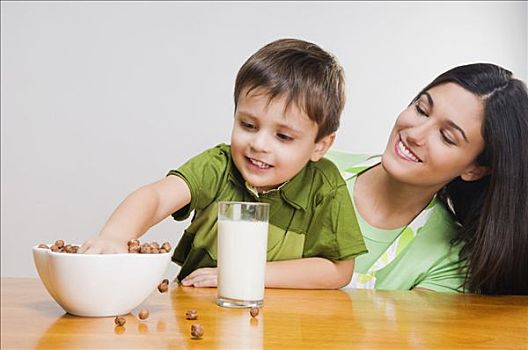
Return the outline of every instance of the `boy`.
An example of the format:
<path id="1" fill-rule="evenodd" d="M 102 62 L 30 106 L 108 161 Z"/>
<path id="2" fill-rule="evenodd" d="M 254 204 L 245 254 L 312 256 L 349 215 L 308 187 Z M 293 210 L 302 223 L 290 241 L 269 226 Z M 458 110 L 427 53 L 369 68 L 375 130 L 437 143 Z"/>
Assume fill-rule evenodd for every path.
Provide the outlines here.
<path id="1" fill-rule="evenodd" d="M 184 286 L 216 286 L 216 225 L 218 201 L 258 201 L 271 203 L 266 274 L 266 286 L 282 288 L 340 288 L 348 284 L 352 275 L 355 256 L 366 251 L 356 220 L 346 185 L 336 167 L 329 161 L 322 158 L 334 141 L 344 103 L 344 78 L 342 69 L 333 57 L 314 44 L 294 39 L 281 39 L 266 45 L 250 57 L 239 70 L 235 86 L 235 115 L 230 145 L 219 145 L 191 159 L 178 169 L 170 171 L 166 178 L 141 188 L 129 196 L 116 210 L 98 236 L 82 245 L 80 252 L 107 253 L 126 251 L 126 242 L 143 234 L 151 227 L 171 214 L 177 220 L 184 220 L 194 211 L 192 223 L 185 231 L 173 254 L 173 261 L 182 266 L 178 278 Z"/>

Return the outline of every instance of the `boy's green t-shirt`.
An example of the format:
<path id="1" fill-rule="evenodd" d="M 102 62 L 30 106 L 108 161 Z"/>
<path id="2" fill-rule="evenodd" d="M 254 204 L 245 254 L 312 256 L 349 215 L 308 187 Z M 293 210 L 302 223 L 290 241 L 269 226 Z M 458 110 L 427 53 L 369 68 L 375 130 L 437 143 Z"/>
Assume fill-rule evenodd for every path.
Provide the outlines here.
<path id="1" fill-rule="evenodd" d="M 292 179 L 277 189 L 259 195 L 250 190 L 232 161 L 229 145 L 222 144 L 201 153 L 188 161 L 176 170 L 171 170 L 168 175 L 180 176 L 187 184 L 191 193 L 191 203 L 172 215 L 175 220 L 184 220 L 194 211 L 192 222 L 185 231 L 174 252 L 172 260 L 182 266 L 178 277 L 179 281 L 197 268 L 216 266 L 217 250 L 216 244 L 217 230 L 217 201 L 265 202 L 270 204 L 269 227 L 267 261 L 285 260 L 308 257 L 321 257 L 333 260 L 348 260 L 367 251 L 358 226 L 350 197 L 346 185 L 337 168 L 330 160 L 322 159 L 317 162 L 310 162 Z"/>
<path id="2" fill-rule="evenodd" d="M 376 273 L 376 280 L 375 289 L 394 290 L 408 290 L 419 287 L 442 292 L 464 292 L 463 286 L 465 277 L 464 263 L 459 259 L 460 245 L 454 245 L 450 243 L 457 234 L 459 227 L 455 222 L 445 206 L 436 200 L 431 214 L 425 224 L 418 230 L 417 234 L 404 250 L 400 252 L 394 260 Z M 405 227 L 395 230 L 383 230 L 370 225 L 356 212 L 359 224 L 369 252 L 358 257 L 355 262 L 355 272 L 364 274 L 386 250 Z M 327 154 L 327 158 L 335 162 L 344 175 L 352 199 L 356 178 L 356 174 L 368 168 L 361 164 L 368 159 L 376 158 L 366 155 L 350 154 L 342 152 L 332 151 Z"/>

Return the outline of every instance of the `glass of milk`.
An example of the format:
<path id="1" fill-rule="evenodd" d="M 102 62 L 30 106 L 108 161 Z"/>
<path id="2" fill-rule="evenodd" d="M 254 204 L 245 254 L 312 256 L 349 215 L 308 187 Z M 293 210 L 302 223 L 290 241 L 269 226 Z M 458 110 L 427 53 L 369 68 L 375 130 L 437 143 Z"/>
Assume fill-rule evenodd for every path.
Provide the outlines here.
<path id="1" fill-rule="evenodd" d="M 224 307 L 258 307 L 263 305 L 267 246 L 269 211 L 269 204 L 265 203 L 239 202 L 218 202 L 218 234 L 217 241 L 218 291 L 217 304 Z"/>

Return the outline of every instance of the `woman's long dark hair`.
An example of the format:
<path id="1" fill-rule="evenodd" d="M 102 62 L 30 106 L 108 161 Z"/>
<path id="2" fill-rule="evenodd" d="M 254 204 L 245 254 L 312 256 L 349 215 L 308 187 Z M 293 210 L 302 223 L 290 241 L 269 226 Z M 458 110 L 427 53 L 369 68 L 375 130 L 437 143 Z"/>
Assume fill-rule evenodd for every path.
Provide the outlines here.
<path id="1" fill-rule="evenodd" d="M 466 291 L 484 294 L 528 294 L 528 95 L 526 85 L 521 81 L 512 77 L 512 72 L 492 64 L 477 63 L 456 67 L 442 74 L 421 91 L 422 92 L 440 84 L 452 82 L 480 97 L 484 104 L 484 115 L 482 133 L 485 145 L 484 151 L 478 156 L 477 163 L 490 168 L 491 173 L 480 180 L 469 182 L 464 181 L 459 177 L 450 182 L 439 194 L 439 198 L 451 209 L 456 219 L 461 225 L 461 231 L 454 243 L 462 243 L 461 257 L 467 264 Z"/>

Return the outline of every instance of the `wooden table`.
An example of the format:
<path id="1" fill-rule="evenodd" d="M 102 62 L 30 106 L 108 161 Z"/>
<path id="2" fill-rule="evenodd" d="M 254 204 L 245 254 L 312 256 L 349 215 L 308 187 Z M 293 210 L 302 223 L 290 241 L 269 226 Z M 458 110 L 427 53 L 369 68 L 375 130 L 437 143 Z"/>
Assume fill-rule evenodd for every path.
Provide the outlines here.
<path id="1" fill-rule="evenodd" d="M 225 309 L 215 305 L 216 289 L 171 286 L 169 293 L 154 292 L 141 306 L 150 309 L 150 317 L 144 321 L 137 320 L 137 309 L 125 317 L 127 321 L 124 327 L 116 327 L 113 318 L 83 318 L 66 314 L 48 294 L 39 279 L 19 278 L 1 278 L 1 349 L 135 349 L 288 349 L 432 349 L 528 349 L 528 297 L 487 297 L 471 295 L 457 295 L 428 292 L 390 292 L 361 290 L 339 291 L 311 291 L 266 289 L 265 306 L 255 320 L 251 318 L 247 309 Z M 191 323 L 200 323 L 204 329 L 204 337 L 198 341 L 190 338 Z M 199 319 L 195 321 L 186 320 L 185 313 L 190 308 L 198 310 Z"/>

